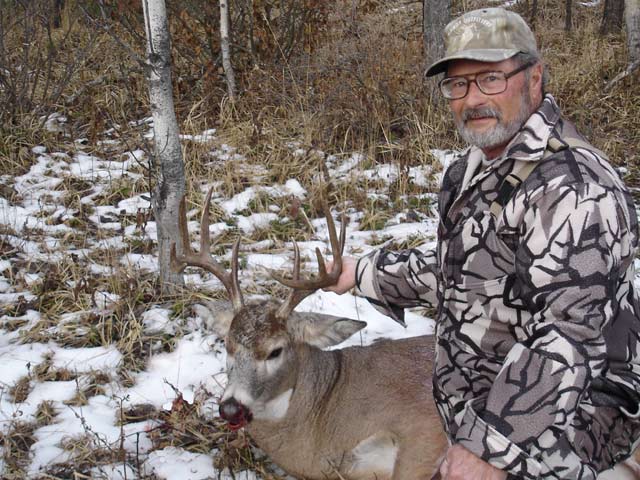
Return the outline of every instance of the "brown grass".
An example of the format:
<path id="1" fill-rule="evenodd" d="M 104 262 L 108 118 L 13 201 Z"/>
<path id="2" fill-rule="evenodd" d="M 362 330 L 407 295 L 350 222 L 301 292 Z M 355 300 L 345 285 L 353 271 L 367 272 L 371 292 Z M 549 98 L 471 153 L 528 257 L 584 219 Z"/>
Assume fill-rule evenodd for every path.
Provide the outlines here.
<path id="1" fill-rule="evenodd" d="M 272 240 L 276 248 L 292 238 L 307 239 L 313 235 L 307 219 L 321 216 L 320 200 L 327 195 L 318 179 L 327 179 L 327 154 L 345 158 L 355 151 L 363 154 L 362 169 L 390 162 L 401 175 L 390 184 L 376 180 L 334 179 L 330 204 L 364 213 L 360 228 L 376 230 L 399 212 L 415 216 L 428 215 L 433 200 L 417 200 L 415 194 L 438 190 L 435 184 L 425 189 L 412 183 L 405 174 L 411 166 L 438 166 L 430 150 L 462 147 L 442 100 L 430 96 L 430 87 L 423 80 L 420 2 L 405 2 L 401 15 L 388 13 L 393 2 L 378 0 L 341 0 L 323 3 L 299 48 L 281 55 L 279 37 L 265 25 L 257 25 L 255 52 L 238 51 L 235 64 L 241 90 L 235 105 L 223 97 L 226 89 L 215 59 L 217 51 L 216 29 L 202 23 L 200 0 L 191 0 L 172 6 L 173 72 L 177 114 L 183 134 L 198 134 L 210 128 L 218 129 L 211 143 L 183 142 L 190 209 L 202 210 L 203 186 L 220 181 L 218 193 L 228 198 L 251 186 L 281 184 L 294 177 L 309 191 L 308 200 L 299 206 L 294 199 L 259 196 L 248 208 L 247 214 L 279 208 L 279 219 L 268 228 L 256 231 L 242 241 Z M 90 252 L 88 260 L 69 257 L 54 263 L 25 258 L 8 240 L 15 232 L 0 231 L 0 259 L 12 261 L 11 271 L 3 273 L 19 288 L 28 288 L 19 272 L 41 273 L 41 281 L 33 287 L 36 299 L 1 307 L 2 329 L 20 331 L 22 342 L 53 341 L 71 347 L 116 345 L 125 359 L 115 378 L 96 375 L 82 376 L 53 366 L 47 358 L 9 389 L 11 400 L 22 401 L 28 396 L 32 382 L 78 380 L 79 389 L 71 404 L 84 405 L 91 396 L 103 393 L 110 380 L 130 387 L 151 354 L 174 349 L 192 301 L 211 292 L 186 292 L 178 298 L 161 298 L 155 276 L 132 271 L 118 262 L 124 253 L 152 253 L 155 245 L 142 238 L 128 238 L 125 247 L 107 247 Z M 77 2 L 69 1 L 63 13 L 64 31 L 72 31 L 66 39 L 57 32 L 51 39 L 57 48 L 49 92 L 62 85 L 62 94 L 54 100 L 40 83 L 33 88 L 37 106 L 16 105 L 16 114 L 0 123 L 1 197 L 16 203 L 21 200 L 10 179 L 27 171 L 36 159 L 30 148 L 37 145 L 72 155 L 81 149 L 71 141 L 84 136 L 87 140 L 81 151 L 114 161 L 126 151 L 146 147 L 147 123 L 129 124 L 150 116 L 144 74 L 122 45 L 142 54 L 143 44 L 126 22 L 112 23 L 112 35 L 86 19 Z M 640 82 L 632 75 L 606 93 L 603 86 L 627 65 L 624 35 L 599 36 L 600 10 L 574 6 L 574 27 L 570 35 L 562 30 L 563 6 L 558 2 L 543 0 L 536 21 L 536 34 L 552 78 L 549 87 L 566 115 L 597 146 L 609 153 L 614 164 L 628 168 L 627 184 L 640 188 Z M 157 449 L 170 444 L 202 453 L 218 448 L 218 467 L 253 468 L 267 478 L 277 478 L 247 444 L 247 439 L 231 433 L 203 413 L 203 398 L 192 405 L 179 401 L 168 414 L 143 405 L 121 412 L 121 424 L 154 418 L 160 425 L 151 435 Z M 77 231 L 59 238 L 65 248 L 87 248 L 89 238 L 110 236 L 88 220 L 94 209 L 79 202 L 93 188 L 92 182 L 66 179 L 58 189 L 65 191 L 64 204 L 75 215 L 65 223 Z M 22 478 L 36 424 L 15 423 L 3 438 L 7 478 Z M 67 478 L 118 457 L 83 438 L 70 439 L 65 447 L 76 453 L 77 463 L 53 469 L 47 478 Z M 116 179 L 97 199 L 98 205 L 108 205 L 152 189 L 154 177 L 142 163 L 136 170 L 143 177 Z M 177 330 L 176 336 L 146 333 L 140 315 L 149 305 L 161 302 L 171 305 Z M 109 17 L 140 26 L 140 12 L 122 2 Z M 69 118 L 60 133 L 45 130 L 41 116 L 60 111 Z M 108 311 L 96 312 L 95 296 L 99 290 L 120 295 Z M 226 143 L 245 159 L 225 162 L 210 155 Z M 38 407 L 38 426 L 52 422 L 57 412 L 46 401 Z M 250 284 L 247 292 L 280 294 L 279 287 L 271 282 Z M 453 2 L 456 14 L 488 3 L 474 0 Z M 90 262 L 114 267 L 113 275 L 94 275 L 87 268 Z M 227 249 L 237 229 L 220 237 L 215 254 Z M 43 317 L 35 326 L 20 318 L 29 310 L 38 310 Z M 419 246 L 426 239 L 417 235 L 397 244 L 398 248 Z M 213 208 L 212 221 L 234 223 L 220 208 Z M 148 217 L 130 217 L 125 222 L 142 230 Z M 20 52 L 20 35 L 8 37 L 8 47 Z M 42 239 L 42 231 L 24 231 L 24 239 Z M 89 312 L 61 325 L 63 314 Z M 84 2 L 89 14 L 98 14 L 97 4 Z M 49 225 L 60 221 L 43 211 L 42 216 Z M 370 200 L 370 191 L 385 195 L 384 200 Z M 74 61 L 83 50 L 92 53 L 81 62 Z M 48 45 L 46 36 L 37 36 L 38 45 Z M 527 3 L 515 7 L 527 17 Z M 381 234 L 370 243 L 389 241 Z M 35 72 L 42 58 L 28 67 Z M 35 0 L 43 9 L 49 2 Z M 117 144 L 99 142 L 117 139 Z"/>

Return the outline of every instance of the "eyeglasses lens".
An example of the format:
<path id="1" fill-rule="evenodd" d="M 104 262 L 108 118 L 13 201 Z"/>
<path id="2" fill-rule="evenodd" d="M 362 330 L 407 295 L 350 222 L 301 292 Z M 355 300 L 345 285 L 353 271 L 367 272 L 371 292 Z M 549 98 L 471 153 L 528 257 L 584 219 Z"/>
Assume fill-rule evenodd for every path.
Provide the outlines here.
<path id="1" fill-rule="evenodd" d="M 468 79 L 464 77 L 451 77 L 443 79 L 440 83 L 440 88 L 442 93 L 445 98 L 453 100 L 462 98 L 466 96 L 471 82 L 475 82 L 481 92 L 488 95 L 493 95 L 501 93 L 506 90 L 507 80 L 503 72 L 484 72 L 479 74 L 473 79 Z"/>

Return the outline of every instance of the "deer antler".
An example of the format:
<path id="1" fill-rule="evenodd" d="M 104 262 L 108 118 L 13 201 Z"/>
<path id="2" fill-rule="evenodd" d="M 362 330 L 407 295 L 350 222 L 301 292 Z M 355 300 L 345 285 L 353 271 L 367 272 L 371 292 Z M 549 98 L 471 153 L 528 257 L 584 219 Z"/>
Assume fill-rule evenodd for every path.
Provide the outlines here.
<path id="1" fill-rule="evenodd" d="M 323 202 L 323 208 L 327 222 L 331 247 L 333 256 L 333 266 L 330 273 L 327 272 L 325 262 L 319 248 L 315 248 L 319 271 L 318 277 L 314 279 L 300 279 L 300 255 L 299 248 L 296 242 L 293 242 L 294 252 L 294 265 L 291 279 L 287 279 L 276 273 L 271 274 L 280 283 L 292 289 L 285 302 L 281 305 L 276 314 L 280 318 L 287 318 L 297 305 L 305 298 L 320 288 L 324 288 L 336 284 L 342 272 L 342 254 L 344 249 L 346 230 L 345 226 L 346 220 L 346 216 L 342 215 L 340 237 L 338 241 L 335 225 L 329 208 L 326 202 Z"/>
<path id="2" fill-rule="evenodd" d="M 179 228 L 182 241 L 183 253 L 177 254 L 175 243 L 172 242 L 170 256 L 171 268 L 178 272 L 182 272 L 187 265 L 201 268 L 213 274 L 222 282 L 228 293 L 236 313 L 243 308 L 243 299 L 238 280 L 238 254 L 240 237 L 237 238 L 233 245 L 231 261 L 231 271 L 226 271 L 224 267 L 212 257 L 210 250 L 211 246 L 209 227 L 210 223 L 209 218 L 210 204 L 213 188 L 211 188 L 206 196 L 200 224 L 200 252 L 195 252 L 190 245 L 187 224 L 185 196 L 181 199 L 179 210 Z"/>

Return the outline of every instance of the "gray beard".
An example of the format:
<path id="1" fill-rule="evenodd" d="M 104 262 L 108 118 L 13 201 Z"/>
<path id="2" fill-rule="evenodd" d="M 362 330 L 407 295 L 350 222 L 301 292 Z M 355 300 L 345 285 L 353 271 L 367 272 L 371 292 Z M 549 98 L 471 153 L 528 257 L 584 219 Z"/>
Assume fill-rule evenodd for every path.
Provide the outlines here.
<path id="1" fill-rule="evenodd" d="M 463 111 L 460 119 L 456 119 L 455 122 L 460 135 L 465 142 L 482 149 L 495 147 L 508 143 L 518 132 L 531 115 L 531 104 L 528 94 L 522 93 L 520 109 L 516 118 L 511 122 L 507 124 L 503 123 L 501 113 L 497 110 L 490 107 L 482 107 L 475 109 L 469 109 Z M 491 117 L 496 118 L 497 122 L 495 126 L 490 130 L 486 132 L 477 132 L 467 128 L 465 124 L 465 121 L 477 117 Z"/>

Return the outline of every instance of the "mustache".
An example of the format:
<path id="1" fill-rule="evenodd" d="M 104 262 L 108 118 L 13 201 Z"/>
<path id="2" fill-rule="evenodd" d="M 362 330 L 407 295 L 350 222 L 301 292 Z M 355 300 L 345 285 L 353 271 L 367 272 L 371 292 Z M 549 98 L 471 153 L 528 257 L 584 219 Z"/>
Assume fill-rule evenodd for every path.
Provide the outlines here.
<path id="1" fill-rule="evenodd" d="M 485 117 L 495 118 L 499 121 L 501 121 L 502 117 L 499 111 L 491 107 L 485 106 L 487 107 L 482 107 L 463 110 L 461 117 L 462 121 L 466 122 L 468 120 L 480 118 L 487 118 Z"/>

